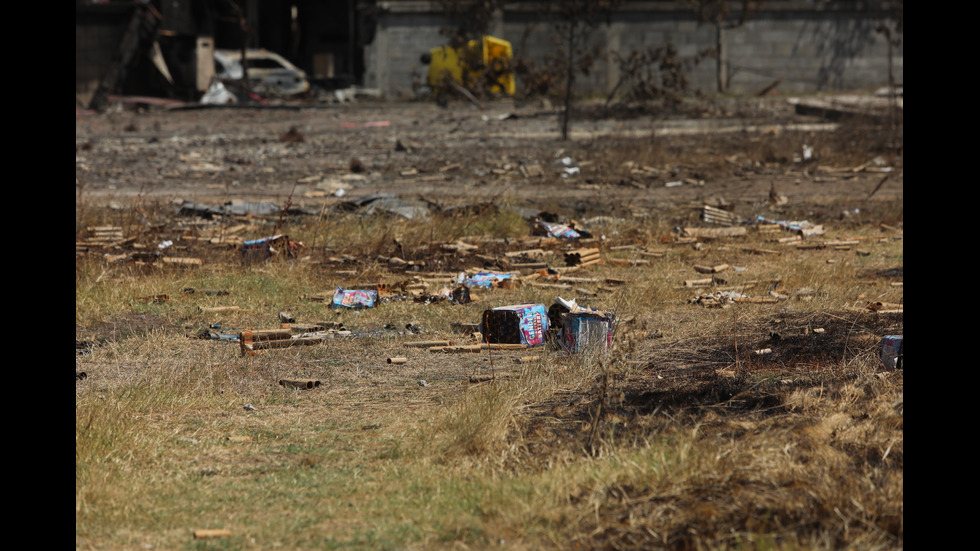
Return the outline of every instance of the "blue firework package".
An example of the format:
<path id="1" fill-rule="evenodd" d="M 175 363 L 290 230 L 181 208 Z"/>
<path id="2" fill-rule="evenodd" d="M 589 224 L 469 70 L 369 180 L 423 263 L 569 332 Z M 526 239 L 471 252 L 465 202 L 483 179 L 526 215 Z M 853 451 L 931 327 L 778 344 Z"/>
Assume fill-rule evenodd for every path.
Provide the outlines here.
<path id="1" fill-rule="evenodd" d="M 289 255 L 292 253 L 292 246 L 287 235 L 279 235 L 273 236 L 244 242 L 241 247 L 242 258 L 247 262 L 263 261 L 268 259 L 278 252 L 282 251 Z"/>
<path id="2" fill-rule="evenodd" d="M 561 339 L 566 350 L 573 353 L 597 351 L 598 352 L 607 352 L 611 344 L 614 316 L 608 313 L 592 312 L 576 312 L 563 314 L 562 319 Z"/>
<path id="3" fill-rule="evenodd" d="M 338 287 L 334 294 L 332 306 L 335 308 L 370 308 L 376 305 L 378 294 L 378 290 L 345 290 Z"/>
<path id="4" fill-rule="evenodd" d="M 573 239 L 581 237 L 580 233 L 568 226 L 563 224 L 550 223 L 543 221 L 539 221 L 539 223 L 547 232 L 550 235 L 557 238 Z"/>
<path id="5" fill-rule="evenodd" d="M 489 289 L 495 282 L 513 278 L 512 274 L 479 271 L 471 277 L 464 280 L 463 283 L 470 287 L 477 287 Z"/>
<path id="6" fill-rule="evenodd" d="M 548 329 L 549 321 L 546 307 L 542 304 L 523 304 L 500 307 L 484 311 L 481 323 L 481 330 L 487 343 L 523 344 L 529 346 L 537 346 L 545 343 L 545 334 Z"/>

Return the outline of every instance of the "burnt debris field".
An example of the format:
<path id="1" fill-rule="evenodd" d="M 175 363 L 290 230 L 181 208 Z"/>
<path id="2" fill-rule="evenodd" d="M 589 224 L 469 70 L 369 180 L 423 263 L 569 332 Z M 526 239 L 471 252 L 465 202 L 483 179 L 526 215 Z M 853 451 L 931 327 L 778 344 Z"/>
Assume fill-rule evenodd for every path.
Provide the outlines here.
<path id="1" fill-rule="evenodd" d="M 559 140 L 558 116 L 546 105 L 363 102 L 346 104 L 127 110 L 76 114 L 76 548 L 113 549 L 498 549 L 894 549 L 904 547 L 903 464 L 903 138 L 900 112 L 833 117 L 800 109 L 783 97 L 693 101 L 668 114 L 614 111 L 583 103 L 572 122 L 571 140 Z"/>

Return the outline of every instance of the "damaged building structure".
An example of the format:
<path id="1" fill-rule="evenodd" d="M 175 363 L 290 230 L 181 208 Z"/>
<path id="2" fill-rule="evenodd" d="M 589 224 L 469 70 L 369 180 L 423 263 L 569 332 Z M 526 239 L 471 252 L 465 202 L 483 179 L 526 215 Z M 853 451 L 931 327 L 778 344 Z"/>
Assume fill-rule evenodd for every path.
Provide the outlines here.
<path id="1" fill-rule="evenodd" d="M 373 89 L 390 99 L 413 98 L 424 70 L 420 55 L 448 41 L 443 30 L 456 24 L 446 12 L 447 2 L 411 0 L 144 0 L 140 1 L 76 0 L 76 108 L 100 110 L 115 96 L 139 96 L 148 101 L 197 102 L 215 79 L 214 50 L 262 48 L 279 54 L 304 71 L 314 91 L 358 86 Z M 747 2 L 699 2 L 730 6 L 726 16 L 709 18 L 684 1 L 624 0 L 587 35 L 599 53 L 591 72 L 576 79 L 576 91 L 585 94 L 609 94 L 621 79 L 625 66 L 616 60 L 670 44 L 686 68 L 690 91 L 753 94 L 777 85 L 780 92 L 800 93 L 826 91 L 870 90 L 903 82 L 902 2 L 832 0 Z M 515 58 L 529 61 L 531 66 L 543 67 L 554 50 L 555 14 L 545 8 L 556 3 L 513 1 L 499 2 L 485 31 L 512 43 Z"/>

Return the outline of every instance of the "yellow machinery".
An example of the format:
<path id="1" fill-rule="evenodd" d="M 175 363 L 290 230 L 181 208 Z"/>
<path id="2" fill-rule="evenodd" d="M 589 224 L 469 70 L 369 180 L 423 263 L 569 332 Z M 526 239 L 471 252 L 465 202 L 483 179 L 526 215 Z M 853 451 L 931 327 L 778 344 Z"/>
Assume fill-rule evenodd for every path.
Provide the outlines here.
<path id="1" fill-rule="evenodd" d="M 488 36 L 484 36 L 481 40 L 471 40 L 464 48 L 456 49 L 449 46 L 441 46 L 433 49 L 423 57 L 423 61 L 429 64 L 427 78 L 429 86 L 437 93 L 445 89 L 450 81 L 471 89 L 482 89 L 495 94 L 515 95 L 515 84 L 513 70 L 511 65 L 512 47 L 508 41 Z"/>

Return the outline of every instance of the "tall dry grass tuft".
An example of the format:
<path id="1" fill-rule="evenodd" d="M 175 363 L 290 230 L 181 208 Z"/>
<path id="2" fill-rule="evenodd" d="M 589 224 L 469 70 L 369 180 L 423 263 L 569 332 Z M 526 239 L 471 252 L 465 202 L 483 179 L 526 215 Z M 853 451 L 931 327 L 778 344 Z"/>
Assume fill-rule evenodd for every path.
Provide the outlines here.
<path id="1" fill-rule="evenodd" d="M 460 456 L 488 456 L 492 453 L 499 451 L 512 427 L 513 417 L 522 397 L 518 384 L 502 382 L 490 384 L 484 384 L 467 392 L 466 398 L 450 406 L 436 426 L 436 457 L 444 459 Z"/>

